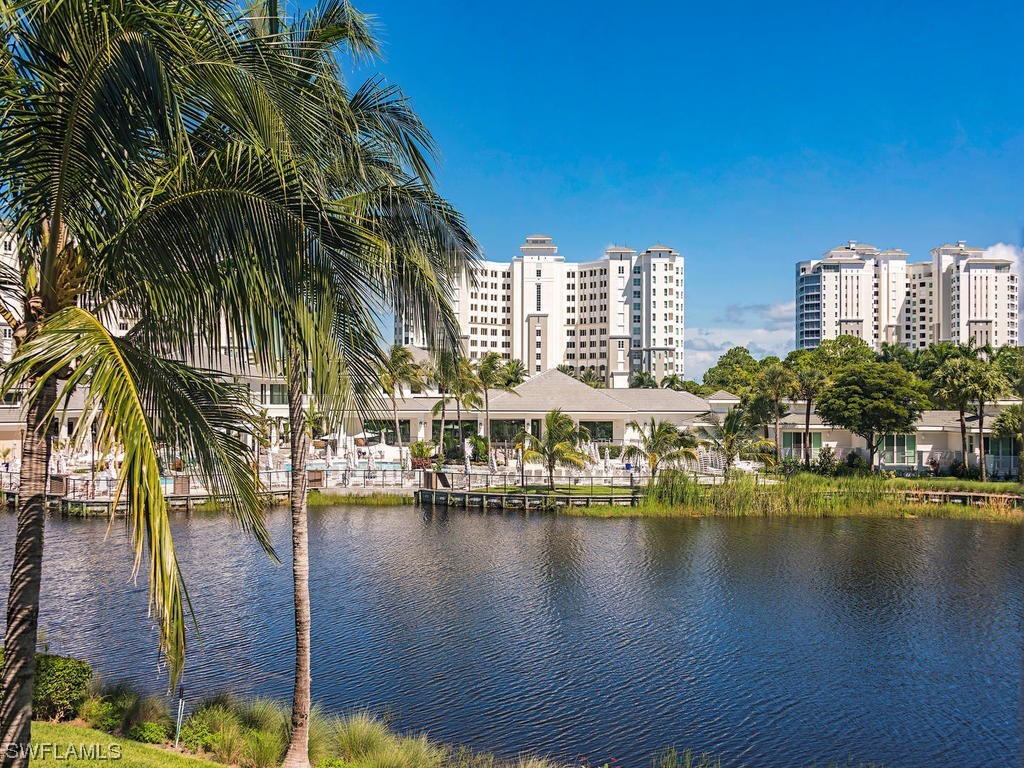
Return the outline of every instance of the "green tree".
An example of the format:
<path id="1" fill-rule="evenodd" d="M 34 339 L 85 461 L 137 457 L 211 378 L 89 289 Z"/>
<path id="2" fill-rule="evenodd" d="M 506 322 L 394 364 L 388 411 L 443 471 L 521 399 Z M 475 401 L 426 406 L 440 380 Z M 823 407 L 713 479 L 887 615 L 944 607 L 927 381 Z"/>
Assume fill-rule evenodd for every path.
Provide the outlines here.
<path id="1" fill-rule="evenodd" d="M 930 380 L 939 367 L 949 360 L 957 358 L 969 360 L 978 360 L 978 350 L 973 344 L 967 345 L 961 345 L 950 342 L 940 342 L 930 345 L 924 349 L 918 351 L 916 358 L 917 376 L 926 382 Z"/>
<path id="2" fill-rule="evenodd" d="M 751 431 L 748 418 L 741 407 L 731 407 L 722 418 L 717 413 L 710 411 L 703 414 L 700 418 L 701 424 L 698 428 L 697 434 L 700 444 L 721 454 L 724 460 L 725 479 L 728 479 L 732 467 L 737 459 L 760 457 L 773 446 L 771 441 L 758 436 Z"/>
<path id="3" fill-rule="evenodd" d="M 391 402 L 394 427 L 396 432 L 396 440 L 400 453 L 403 446 L 397 405 L 398 399 L 404 387 L 411 387 L 418 386 L 422 380 L 422 371 L 420 367 L 415 361 L 411 352 L 408 348 L 398 344 L 393 344 L 388 350 L 380 375 L 380 382 L 381 386 Z"/>
<path id="4" fill-rule="evenodd" d="M 874 362 L 876 357 L 871 348 L 860 338 L 847 335 L 843 335 L 836 338 L 824 340 L 814 352 L 824 370 L 834 371 L 843 366 Z"/>
<path id="5" fill-rule="evenodd" d="M 847 365 L 835 373 L 828 387 L 819 397 L 818 412 L 827 423 L 847 429 L 865 439 L 869 453 L 869 465 L 874 469 L 876 453 L 885 435 L 910 432 L 928 403 L 921 382 L 897 364 L 872 361 Z"/>
<path id="6" fill-rule="evenodd" d="M 878 358 L 879 362 L 892 362 L 900 364 L 907 371 L 913 373 L 917 373 L 917 365 L 916 350 L 913 351 L 902 344 L 891 344 L 883 342 Z"/>
<path id="7" fill-rule="evenodd" d="M 801 359 L 796 362 L 794 372 L 795 379 L 794 390 L 794 397 L 804 401 L 803 457 L 805 468 L 810 470 L 812 448 L 810 424 L 811 414 L 816 400 L 827 384 L 827 376 L 817 365 L 817 357 L 812 355 Z"/>
<path id="8" fill-rule="evenodd" d="M 587 368 L 580 373 L 578 377 L 581 382 L 595 389 L 602 389 L 606 388 L 606 383 L 605 378 L 592 368 Z"/>
<path id="9" fill-rule="evenodd" d="M 291 725 L 285 767 L 308 767 L 311 653 L 306 459 L 310 443 L 300 417 L 307 398 L 319 403 L 330 421 L 354 401 L 360 409 L 379 410 L 381 357 L 375 311 L 389 308 L 417 325 L 433 347 L 456 344 L 457 321 L 447 301 L 450 290 L 478 249 L 459 214 L 433 190 L 430 167 L 435 145 L 401 92 L 374 79 L 349 92 L 336 55 L 340 49 L 372 55 L 376 50 L 364 17 L 344 2 L 329 2 L 285 24 L 272 1 L 264 14 L 248 19 L 252 44 L 242 59 L 252 68 L 252 80 L 242 93 L 256 103 L 231 113 L 232 121 L 210 132 L 211 137 L 225 136 L 228 157 L 237 156 L 239 143 L 249 150 L 241 156 L 260 160 L 246 168 L 260 183 L 254 190 L 276 202 L 273 237 L 254 240 L 254 250 L 264 255 L 262 281 L 281 288 L 269 307 L 249 307 L 249 317 L 268 317 L 278 336 L 256 332 L 264 359 L 278 360 L 287 384 L 293 473 L 291 478 L 292 566 L 296 653 Z M 253 170 L 284 169 L 286 178 L 258 176 Z"/>
<path id="10" fill-rule="evenodd" d="M 489 394 L 490 390 L 499 390 L 515 392 L 514 388 L 507 383 L 508 379 L 506 371 L 507 364 L 504 358 L 497 352 L 489 351 L 479 360 L 476 371 L 476 375 L 482 390 L 485 415 L 484 422 L 484 437 L 487 448 L 487 457 L 489 461 L 491 448 L 490 437 L 490 425 Z"/>
<path id="11" fill-rule="evenodd" d="M 979 464 L 982 482 L 987 481 L 987 472 L 984 437 L 985 407 L 987 402 L 994 402 L 1000 398 L 1007 395 L 1011 390 L 1009 382 L 995 363 L 978 360 L 972 364 L 968 381 L 968 390 L 974 403 L 976 414 L 978 418 L 978 436 Z"/>
<path id="12" fill-rule="evenodd" d="M 43 551 L 46 471 L 56 417 L 76 389 L 86 402 L 73 439 L 79 443 L 95 426 L 99 450 L 123 449 L 118 495 L 125 505 L 136 569 L 148 569 L 150 607 L 173 683 L 181 670 L 185 649 L 184 593 L 160 481 L 160 443 L 169 454 L 186 456 L 214 490 L 231 496 L 231 510 L 268 546 L 247 438 L 253 412 L 244 392 L 220 376 L 179 362 L 190 358 L 170 342 L 192 332 L 173 308 L 195 306 L 197 273 L 211 280 L 202 291 L 217 291 L 219 264 L 206 259 L 208 242 L 219 242 L 222 256 L 239 255 L 238 238 L 229 234 L 240 222 L 229 212 L 202 220 L 181 193 L 181 181 L 197 175 L 189 114 L 226 85 L 204 76 L 233 48 L 222 19 L 205 4 L 94 0 L 57 3 L 30 0 L 0 7 L 6 47 L 0 73 L 4 113 L 0 141 L 0 216 L 18 244 L 17 264 L 0 278 L 4 319 L 11 325 L 17 351 L 3 378 L 3 390 L 25 389 L 25 420 L 17 530 L 7 609 L 0 715 L 0 739 L 18 755 L 5 757 L 5 765 L 27 765 Z M 109 327 L 115 303 L 120 317 L 136 324 L 128 336 L 121 337 Z M 238 189 L 228 183 L 203 200 L 214 210 Z"/>
<path id="13" fill-rule="evenodd" d="M 632 388 L 658 388 L 658 382 L 652 373 L 648 371 L 635 371 L 630 379 L 629 386 Z"/>
<path id="14" fill-rule="evenodd" d="M 528 462 L 542 463 L 547 471 L 550 490 L 555 490 L 554 472 L 557 467 L 583 468 L 590 462 L 590 458 L 582 448 L 582 444 L 590 439 L 589 432 L 577 424 L 570 416 L 559 409 L 555 409 L 546 414 L 543 422 L 542 433 L 539 438 L 527 432 L 521 432 L 517 439 L 518 446 L 523 452 L 523 461 Z"/>
<path id="15" fill-rule="evenodd" d="M 666 421 L 659 421 L 652 417 L 649 423 L 643 424 L 633 420 L 628 426 L 640 434 L 639 443 L 626 446 L 623 453 L 624 458 L 634 462 L 641 460 L 647 464 L 651 474 L 650 481 L 652 485 L 656 481 L 658 471 L 664 466 L 675 464 L 688 460 L 696 462 L 698 458 L 695 442 L 692 437 L 670 422 Z"/>
<path id="16" fill-rule="evenodd" d="M 933 401 L 944 406 L 958 411 L 961 441 L 961 456 L 965 466 L 969 460 L 966 415 L 972 400 L 972 394 L 970 386 L 976 362 L 958 355 L 948 357 L 932 371 L 931 377 L 928 383 Z"/>
<path id="17" fill-rule="evenodd" d="M 527 377 L 527 373 L 524 365 L 520 359 L 510 359 L 503 369 L 505 386 L 509 388 L 514 388 L 524 383 Z"/>
<path id="18" fill-rule="evenodd" d="M 759 369 L 759 364 L 745 347 L 737 346 L 730 349 L 721 356 L 715 365 L 706 371 L 702 379 L 705 390 L 709 392 L 722 389 L 741 398 L 745 397 Z"/>
<path id="19" fill-rule="evenodd" d="M 780 362 L 776 360 L 763 367 L 759 372 L 753 383 L 753 390 L 769 404 L 771 417 L 774 421 L 775 449 L 775 459 L 777 468 L 781 460 L 781 418 L 788 413 L 788 407 L 784 400 L 792 396 L 795 390 L 796 380 L 794 374 Z"/>
<path id="20" fill-rule="evenodd" d="M 670 374 L 662 380 L 661 385 L 664 388 L 685 392 L 701 397 L 705 394 L 703 386 L 694 381 L 685 379 L 681 376 L 677 374 Z"/>

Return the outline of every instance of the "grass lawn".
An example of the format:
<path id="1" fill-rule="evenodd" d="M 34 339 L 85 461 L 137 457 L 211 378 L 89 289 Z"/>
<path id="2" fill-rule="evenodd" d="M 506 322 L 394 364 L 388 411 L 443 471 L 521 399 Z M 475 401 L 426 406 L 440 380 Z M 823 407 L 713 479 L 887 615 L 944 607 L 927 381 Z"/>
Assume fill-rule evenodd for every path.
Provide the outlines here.
<path id="1" fill-rule="evenodd" d="M 39 750 L 39 757 L 30 760 L 31 764 L 43 768 L 74 768 L 80 766 L 116 765 L 122 768 L 225 768 L 221 765 L 194 757 L 179 754 L 167 749 L 118 738 L 97 730 L 63 723 L 34 722 L 32 726 L 32 746 Z M 120 750 L 120 759 L 110 759 L 117 755 L 115 748 Z M 96 756 L 90 759 L 87 755 L 91 751 Z M 54 750 L 59 751 L 59 756 L 54 757 Z M 104 755 L 108 759 L 96 759 Z M 43 745 L 47 745 L 44 755 Z"/>

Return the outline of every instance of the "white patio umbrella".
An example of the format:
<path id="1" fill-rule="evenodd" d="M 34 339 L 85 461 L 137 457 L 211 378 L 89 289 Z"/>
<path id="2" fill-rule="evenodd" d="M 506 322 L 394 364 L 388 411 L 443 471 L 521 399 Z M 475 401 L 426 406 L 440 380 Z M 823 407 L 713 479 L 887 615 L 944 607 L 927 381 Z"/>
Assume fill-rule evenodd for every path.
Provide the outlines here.
<path id="1" fill-rule="evenodd" d="M 470 458 L 472 449 L 472 443 L 470 439 L 466 438 L 463 445 L 464 449 L 464 470 L 467 475 L 471 472 L 471 460 Z"/>

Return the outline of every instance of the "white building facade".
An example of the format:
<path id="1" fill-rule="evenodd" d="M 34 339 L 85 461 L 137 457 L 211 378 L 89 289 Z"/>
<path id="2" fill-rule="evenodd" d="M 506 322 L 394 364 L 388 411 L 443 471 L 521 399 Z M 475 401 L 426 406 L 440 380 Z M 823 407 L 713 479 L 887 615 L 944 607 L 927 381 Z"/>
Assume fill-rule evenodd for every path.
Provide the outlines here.
<path id="1" fill-rule="evenodd" d="M 1019 277 L 1015 260 L 985 256 L 984 250 L 967 246 L 963 241 L 934 248 L 929 262 L 907 263 L 907 254 L 900 250 L 884 250 L 851 241 L 847 245 L 829 250 L 821 259 L 798 262 L 796 269 L 796 348 L 812 350 L 826 340 L 847 334 L 861 339 L 878 351 L 884 343 L 920 349 L 938 342 L 989 344 L 995 347 L 1018 344 Z"/>
<path id="2" fill-rule="evenodd" d="M 658 244 L 641 252 L 625 247 L 608 247 L 599 259 L 581 263 L 567 262 L 549 236 L 531 234 L 510 263 L 479 262 L 452 298 L 462 332 L 463 351 L 472 360 L 494 351 L 509 359 L 519 359 L 532 375 L 564 364 L 577 373 L 588 370 L 598 373 L 612 389 L 627 387 L 631 374 L 637 371 L 649 371 L 659 380 L 668 374 L 684 374 L 684 260 L 677 250 Z M 395 338 L 404 344 L 423 347 L 423 341 L 400 317 L 396 317 Z"/>

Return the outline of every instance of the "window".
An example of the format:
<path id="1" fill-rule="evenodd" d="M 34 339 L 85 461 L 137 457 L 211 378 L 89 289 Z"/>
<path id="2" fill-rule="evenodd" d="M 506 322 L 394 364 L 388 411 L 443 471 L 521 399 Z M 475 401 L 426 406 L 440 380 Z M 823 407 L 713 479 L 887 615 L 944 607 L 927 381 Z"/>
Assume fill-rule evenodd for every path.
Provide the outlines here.
<path id="1" fill-rule="evenodd" d="M 283 384 L 271 384 L 269 390 L 270 398 L 269 403 L 273 405 L 282 405 L 287 404 L 287 387 Z"/>
<path id="2" fill-rule="evenodd" d="M 916 464 L 916 435 L 910 434 L 906 435 L 901 434 L 884 436 L 881 450 L 881 461 L 886 464 Z"/>
<path id="3" fill-rule="evenodd" d="M 536 288 L 536 311 L 541 311 L 541 285 L 537 283 Z"/>

